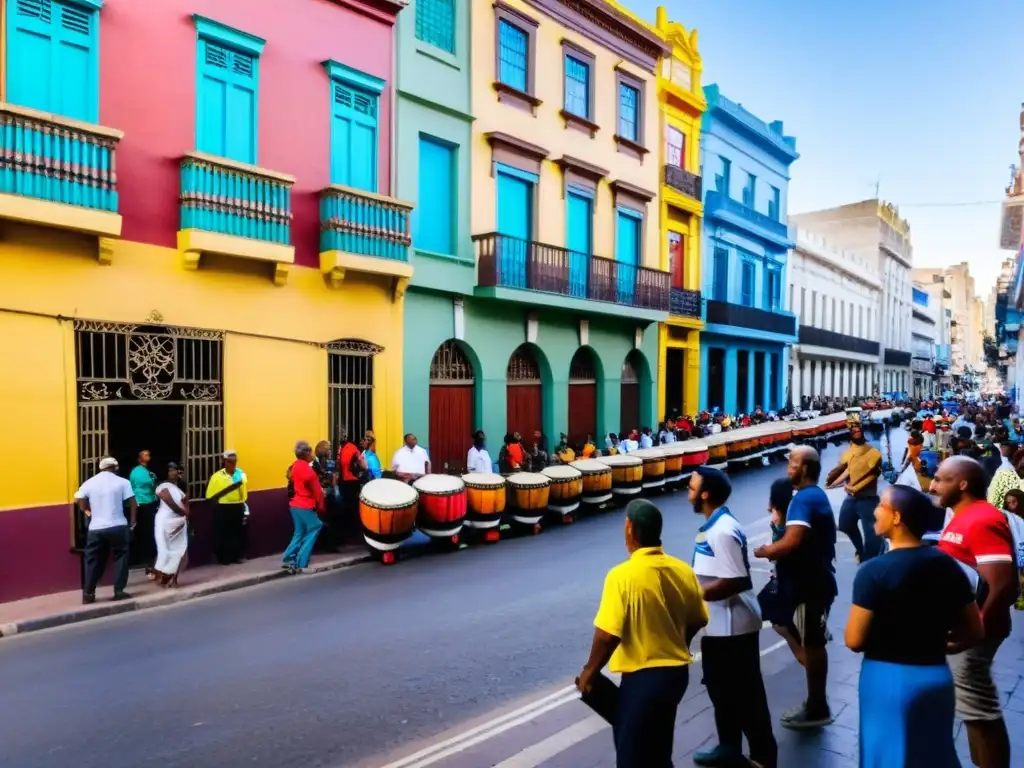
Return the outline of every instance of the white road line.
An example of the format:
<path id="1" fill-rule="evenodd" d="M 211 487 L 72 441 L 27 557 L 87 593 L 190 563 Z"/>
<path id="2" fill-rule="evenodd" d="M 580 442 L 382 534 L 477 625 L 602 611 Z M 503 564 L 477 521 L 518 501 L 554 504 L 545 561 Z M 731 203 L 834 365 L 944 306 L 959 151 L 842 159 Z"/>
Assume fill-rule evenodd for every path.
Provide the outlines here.
<path id="1" fill-rule="evenodd" d="M 534 768 L 608 727 L 607 722 L 599 716 L 595 715 L 577 723 L 537 743 L 508 759 L 494 765 L 493 768 Z"/>

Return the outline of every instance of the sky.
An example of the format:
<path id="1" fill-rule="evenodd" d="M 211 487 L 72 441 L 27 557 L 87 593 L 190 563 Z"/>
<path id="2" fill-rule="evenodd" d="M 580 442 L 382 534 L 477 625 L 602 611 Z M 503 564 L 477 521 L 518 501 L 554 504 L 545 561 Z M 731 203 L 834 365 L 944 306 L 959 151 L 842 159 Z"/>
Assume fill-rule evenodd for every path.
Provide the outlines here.
<path id="1" fill-rule="evenodd" d="M 1024 96 L 1023 2 L 1008 0 L 986 0 L 977 4 L 951 0 L 861 0 L 855 4 L 831 0 L 703 0 L 620 0 L 627 8 L 653 23 L 657 4 L 666 6 L 670 20 L 698 30 L 698 44 L 704 63 L 703 84 L 719 83 L 723 94 L 766 121 L 783 120 L 786 134 L 795 136 L 800 157 L 792 167 L 788 211 L 796 213 L 872 198 L 878 183 L 880 197 L 899 206 L 901 215 L 910 222 L 915 266 L 945 266 L 967 261 L 981 298 L 987 298 L 1004 259 L 1014 254 L 998 249 L 1001 202 L 1010 177 L 1009 165 L 1019 162 L 1020 112 Z"/>

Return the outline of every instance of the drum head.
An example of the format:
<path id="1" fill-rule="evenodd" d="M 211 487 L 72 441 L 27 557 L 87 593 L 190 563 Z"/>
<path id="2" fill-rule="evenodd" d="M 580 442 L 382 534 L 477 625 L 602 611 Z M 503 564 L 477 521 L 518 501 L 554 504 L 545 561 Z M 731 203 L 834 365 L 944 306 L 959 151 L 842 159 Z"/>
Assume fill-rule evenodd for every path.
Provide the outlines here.
<path id="1" fill-rule="evenodd" d="M 456 493 L 464 489 L 464 484 L 461 478 L 452 475 L 438 474 L 429 474 L 421 477 L 414 481 L 413 486 L 416 490 L 422 493 L 435 494 L 447 494 Z"/>
<path id="2" fill-rule="evenodd" d="M 621 467 L 638 466 L 642 465 L 642 459 L 630 455 L 615 455 L 604 457 L 600 457 L 597 461 L 610 467 Z"/>
<path id="3" fill-rule="evenodd" d="M 505 478 L 499 474 L 489 473 L 470 473 L 462 476 L 462 480 L 466 486 L 478 488 L 499 488 L 505 485 Z"/>
<path id="4" fill-rule="evenodd" d="M 582 459 L 570 463 L 570 466 L 579 470 L 584 474 L 602 473 L 608 470 L 608 466 L 600 461 L 593 459 Z"/>
<path id="5" fill-rule="evenodd" d="M 381 509 L 391 509 L 402 508 L 415 503 L 418 499 L 418 493 L 412 486 L 397 480 L 385 478 L 371 480 L 361 489 L 360 498 L 371 506 Z"/>
<path id="6" fill-rule="evenodd" d="M 582 477 L 582 472 L 574 467 L 565 465 L 557 465 L 544 468 L 541 473 L 553 480 L 570 480 Z"/>
<path id="7" fill-rule="evenodd" d="M 507 482 L 510 486 L 524 488 L 532 488 L 541 487 L 550 484 L 550 478 L 544 474 L 534 473 L 520 472 L 512 475 L 507 478 Z"/>

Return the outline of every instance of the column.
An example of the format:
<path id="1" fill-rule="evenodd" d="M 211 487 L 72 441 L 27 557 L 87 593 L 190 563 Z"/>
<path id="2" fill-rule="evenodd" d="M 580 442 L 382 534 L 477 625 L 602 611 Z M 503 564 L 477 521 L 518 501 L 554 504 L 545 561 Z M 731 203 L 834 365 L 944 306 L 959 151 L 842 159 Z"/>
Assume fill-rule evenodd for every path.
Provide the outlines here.
<path id="1" fill-rule="evenodd" d="M 699 351 L 699 359 L 700 371 L 698 389 L 698 411 L 709 410 L 708 395 L 708 384 L 710 372 L 709 365 L 709 347 L 705 344 L 701 344 Z"/>
<path id="2" fill-rule="evenodd" d="M 757 397 L 757 393 L 755 393 L 755 376 L 756 358 L 754 350 L 747 350 L 747 402 L 740 405 L 742 411 L 749 414 L 753 411 Z"/>
<path id="3" fill-rule="evenodd" d="M 813 392 L 811 374 L 811 361 L 807 360 L 800 360 L 800 367 L 801 391 L 801 400 L 794 403 L 795 408 L 802 408 L 802 399 L 804 396 L 809 397 L 813 397 Z"/>
<path id="4" fill-rule="evenodd" d="M 795 354 L 791 350 L 791 362 L 793 369 L 789 384 L 790 390 L 790 395 L 794 408 L 799 408 L 800 398 L 803 393 L 803 361 Z M 784 402 L 780 404 L 780 408 L 786 404 Z"/>
<path id="5" fill-rule="evenodd" d="M 852 363 L 845 363 L 844 378 L 843 397 L 849 397 L 853 395 L 852 386 L 852 371 L 854 364 Z"/>
<path id="6" fill-rule="evenodd" d="M 763 359 L 763 370 L 762 391 L 759 398 L 765 411 L 766 412 L 772 409 L 772 404 L 779 400 L 779 395 L 771 392 L 772 374 L 772 365 L 773 353 L 769 351 L 765 351 Z M 784 374 L 780 371 L 780 381 Z M 781 352 L 778 356 L 781 362 Z M 781 403 L 776 405 L 781 408 Z"/>
<path id="7" fill-rule="evenodd" d="M 723 409 L 726 414 L 735 414 L 737 411 L 737 350 L 731 344 L 725 348 L 723 372 L 724 388 Z"/>

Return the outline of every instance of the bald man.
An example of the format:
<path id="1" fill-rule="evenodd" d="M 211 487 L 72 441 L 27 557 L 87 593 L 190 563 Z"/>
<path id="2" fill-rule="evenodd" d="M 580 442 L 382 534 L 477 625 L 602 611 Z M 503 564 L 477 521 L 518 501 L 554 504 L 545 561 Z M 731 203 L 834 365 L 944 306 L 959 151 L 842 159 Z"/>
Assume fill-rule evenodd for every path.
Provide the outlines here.
<path id="1" fill-rule="evenodd" d="M 1010 611 L 1019 590 L 1013 541 L 1006 516 L 985 500 L 988 476 L 981 464 L 969 457 L 955 456 L 946 459 L 939 466 L 931 484 L 931 492 L 936 495 L 941 506 L 952 510 L 953 517 L 946 527 L 939 542 L 939 547 L 959 562 L 975 584 L 982 585 L 979 593 L 985 637 L 981 644 L 970 648 L 950 647 L 949 663 L 954 676 L 957 715 L 967 726 L 972 762 L 981 768 L 1010 768 L 1010 745 L 999 697 L 991 672 L 992 662 L 1002 642 L 1009 636 L 1011 628 Z"/>
<path id="2" fill-rule="evenodd" d="M 834 722 L 826 696 L 828 662 L 826 646 L 829 638 L 827 623 L 830 609 L 837 593 L 835 570 L 836 522 L 830 503 L 823 489 L 818 485 L 821 469 L 819 453 L 809 446 L 800 446 L 791 450 L 787 472 L 796 492 L 787 511 L 785 533 L 780 541 L 756 548 L 754 556 L 778 562 L 777 574 L 779 593 L 791 597 L 795 607 L 793 622 L 787 631 L 797 638 L 799 645 L 792 647 L 796 658 L 806 668 L 807 696 L 805 703 L 782 714 L 781 725 L 793 729 L 819 728 Z"/>

